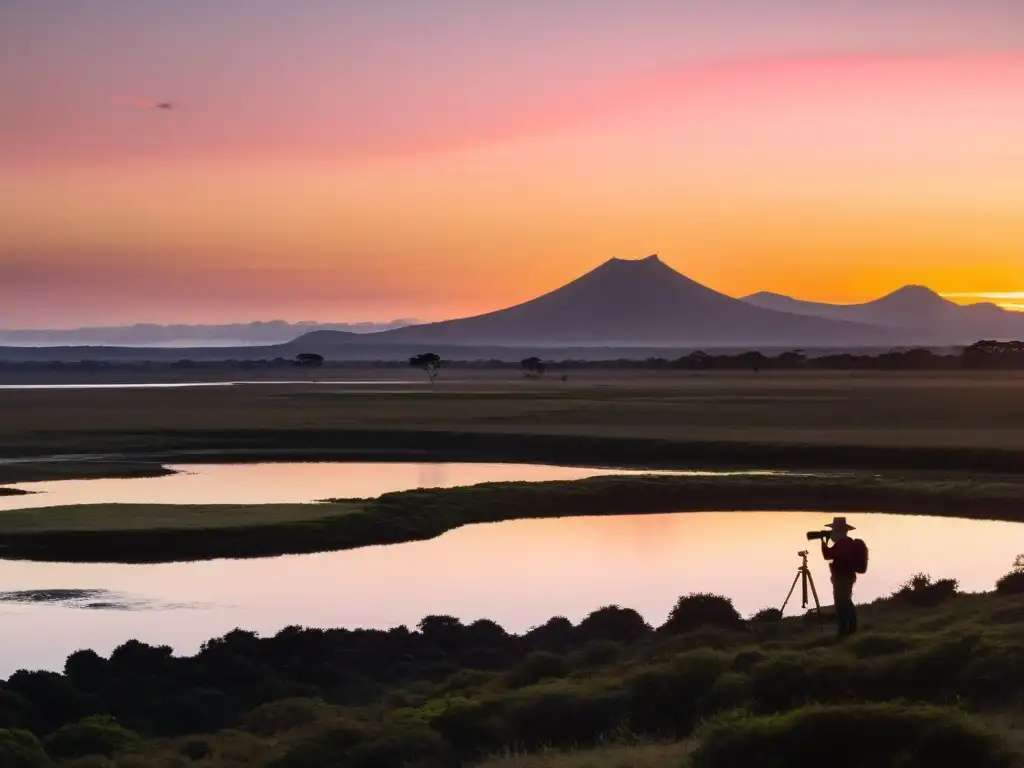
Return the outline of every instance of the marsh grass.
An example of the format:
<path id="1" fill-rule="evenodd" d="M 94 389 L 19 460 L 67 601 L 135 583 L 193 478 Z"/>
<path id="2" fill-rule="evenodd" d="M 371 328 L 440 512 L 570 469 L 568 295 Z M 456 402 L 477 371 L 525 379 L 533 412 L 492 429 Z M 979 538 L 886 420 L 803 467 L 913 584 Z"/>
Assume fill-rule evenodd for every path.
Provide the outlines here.
<path id="1" fill-rule="evenodd" d="M 0 514 L 0 550 L 5 558 L 62 561 L 162 562 L 228 557 L 248 557 L 328 551 L 433 538 L 462 525 L 528 518 L 705 511 L 814 509 L 824 512 L 871 511 L 1020 521 L 1024 512 L 1024 480 L 1009 477 L 945 476 L 940 480 L 929 474 L 887 475 L 849 473 L 841 474 L 718 475 L 714 476 L 605 476 L 576 481 L 488 483 L 461 488 L 416 490 L 385 494 L 375 499 L 334 499 L 314 504 L 223 505 L 90 505 L 10 511 Z"/>

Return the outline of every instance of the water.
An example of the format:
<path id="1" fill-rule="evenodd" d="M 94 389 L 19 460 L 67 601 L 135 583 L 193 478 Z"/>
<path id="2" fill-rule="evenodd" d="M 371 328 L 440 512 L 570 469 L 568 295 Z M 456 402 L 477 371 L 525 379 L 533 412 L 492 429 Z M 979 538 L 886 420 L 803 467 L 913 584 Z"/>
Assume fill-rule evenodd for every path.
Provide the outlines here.
<path id="1" fill-rule="evenodd" d="M 428 541 L 312 555 L 143 566 L 0 562 L 0 614 L 8 630 L 0 647 L 0 678 L 21 667 L 59 669 L 68 654 L 86 646 L 105 654 L 130 638 L 172 646 L 178 653 L 192 654 L 203 641 L 240 627 L 271 635 L 287 625 L 369 627 L 412 626 L 427 613 L 451 614 L 465 621 L 491 617 L 511 631 L 522 631 L 560 614 L 577 621 L 594 609 L 613 603 L 635 608 L 654 624 L 664 621 L 677 596 L 696 590 L 728 595 L 745 616 L 766 606 L 780 606 L 796 574 L 798 549 L 810 548 L 812 570 L 824 602 L 830 604 L 828 573 L 814 542 L 806 542 L 804 532 L 819 528 L 833 516 L 803 512 L 769 513 L 726 512 L 513 521 L 467 526 Z M 848 517 L 872 548 L 870 569 L 854 590 L 858 603 L 889 593 L 916 571 L 957 578 L 966 591 L 990 590 L 1024 546 L 1024 528 L 1021 524 L 924 517 L 850 513 Z M 95 592 L 12 595 L 13 591 L 73 589 Z M 798 591 L 787 613 L 800 611 Z"/>
<path id="2" fill-rule="evenodd" d="M 0 496 L 0 511 L 65 505 L 110 503 L 217 504 L 305 503 L 332 498 L 368 498 L 390 492 L 421 488 L 455 487 L 495 481 L 539 481 L 572 480 L 605 475 L 667 474 L 710 475 L 733 474 L 773 474 L 765 471 L 735 472 L 696 471 L 642 471 L 542 465 L 482 463 L 402 463 L 323 462 L 303 463 L 229 464 L 170 466 L 180 474 L 152 478 L 71 480 L 14 484 L 7 487 L 30 491 L 32 495 Z"/>

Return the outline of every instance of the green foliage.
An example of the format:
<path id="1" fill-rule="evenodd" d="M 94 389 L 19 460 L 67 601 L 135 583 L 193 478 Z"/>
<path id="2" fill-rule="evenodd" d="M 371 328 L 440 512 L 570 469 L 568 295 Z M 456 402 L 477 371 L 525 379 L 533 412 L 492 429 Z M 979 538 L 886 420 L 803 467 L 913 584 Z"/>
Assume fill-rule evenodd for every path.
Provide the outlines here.
<path id="1" fill-rule="evenodd" d="M 214 753 L 214 749 L 210 741 L 205 739 L 190 739 L 182 744 L 179 749 L 179 753 L 191 761 L 199 761 L 212 756 Z"/>
<path id="2" fill-rule="evenodd" d="M 537 651 L 526 657 L 519 665 L 508 672 L 505 677 L 506 684 L 511 688 L 521 688 L 548 679 L 565 677 L 569 672 L 569 665 L 565 657 L 545 651 Z"/>
<path id="3" fill-rule="evenodd" d="M 51 761 L 37 738 L 30 732 L 18 729 L 0 729 L 0 765 L 4 768 L 46 768 L 51 765 Z"/>
<path id="4" fill-rule="evenodd" d="M 680 634 L 694 631 L 702 627 L 716 627 L 728 630 L 745 630 L 745 624 L 729 598 L 705 593 L 695 593 L 681 597 L 671 611 L 665 624 L 660 628 L 658 632 Z"/>
<path id="5" fill-rule="evenodd" d="M 937 765 L 966 766 L 973 768 L 1010 768 L 1015 761 L 1006 745 L 976 723 L 954 711 L 932 707 L 879 704 L 803 708 L 780 715 L 765 717 L 728 717 L 707 727 L 693 756 L 693 768 L 718 768 L 722 766 L 742 766 L 746 768 L 818 768 L 825 765 L 835 768 L 932 768 Z"/>
<path id="6" fill-rule="evenodd" d="M 242 728 L 256 735 L 267 737 L 279 734 L 314 723 L 322 712 L 327 708 L 322 699 L 308 699 L 294 698 L 269 703 L 256 708 L 242 719 Z"/>
<path id="7" fill-rule="evenodd" d="M 1024 593 L 1024 554 L 1020 554 L 1015 559 L 1014 565 L 1010 572 L 1005 575 L 998 580 L 995 586 L 995 590 L 997 594 L 1020 594 Z"/>
<path id="8" fill-rule="evenodd" d="M 610 640 L 596 640 L 588 643 L 569 655 L 568 662 L 573 669 L 586 669 L 611 664 L 618 660 L 623 655 L 624 645 Z"/>
<path id="9" fill-rule="evenodd" d="M 619 642 L 634 642 L 651 633 L 652 629 L 637 611 L 612 605 L 603 607 L 587 616 L 580 624 L 577 629 L 577 633 L 593 640 L 609 640 Z"/>
<path id="10" fill-rule="evenodd" d="M 779 621 L 782 617 L 782 613 L 780 609 L 776 608 L 764 608 L 753 615 L 750 620 L 753 623 L 770 623 Z"/>
<path id="11" fill-rule="evenodd" d="M 934 607 L 952 598 L 957 594 L 958 582 L 954 579 L 943 579 L 933 582 L 930 574 L 918 573 L 912 577 L 893 593 L 889 599 L 897 603 L 919 607 Z"/>
<path id="12" fill-rule="evenodd" d="M 394 768 L 398 766 L 413 768 L 446 768 L 454 765 L 451 750 L 439 734 L 423 725 L 405 724 L 401 725 L 387 725 L 377 728 L 350 725 L 332 728 L 300 743 L 285 755 L 271 763 L 269 768 L 322 768 L 336 765 L 340 768 Z"/>
<path id="13" fill-rule="evenodd" d="M 62 759 L 98 755 L 109 757 L 116 753 L 138 745 L 140 738 L 136 733 L 123 727 L 113 717 L 102 715 L 93 715 L 71 724 L 61 727 L 46 740 L 46 749 L 53 757 Z"/>

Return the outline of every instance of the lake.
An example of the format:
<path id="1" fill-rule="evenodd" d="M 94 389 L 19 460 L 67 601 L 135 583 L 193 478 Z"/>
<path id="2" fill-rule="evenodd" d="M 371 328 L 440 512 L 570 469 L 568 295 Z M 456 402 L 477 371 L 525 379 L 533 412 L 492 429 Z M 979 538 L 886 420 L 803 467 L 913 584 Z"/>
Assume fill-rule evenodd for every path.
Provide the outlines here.
<path id="1" fill-rule="evenodd" d="M 653 474 L 718 475 L 774 474 L 767 471 L 635 470 L 523 464 L 479 463 L 319 462 L 315 463 L 278 463 L 183 465 L 169 466 L 179 474 L 150 478 L 70 480 L 13 484 L 5 486 L 33 492 L 23 496 L 0 496 L 0 511 L 74 504 L 120 503 L 215 504 L 305 503 L 332 498 L 368 498 L 390 492 L 421 488 L 443 488 L 502 481 L 535 481 L 577 480 L 595 476 Z"/>
<path id="2" fill-rule="evenodd" d="M 521 631 L 561 614 L 577 622 L 592 610 L 613 603 L 638 609 L 651 623 L 662 623 L 677 597 L 694 590 L 729 595 L 744 616 L 765 607 L 780 606 L 796 574 L 798 549 L 810 549 L 812 571 L 825 604 L 831 603 L 828 573 L 814 542 L 806 542 L 805 531 L 819 528 L 833 516 L 803 512 L 718 512 L 528 520 L 466 526 L 429 541 L 310 555 L 143 566 L 0 562 L 0 610 L 5 629 L 0 651 L 0 678 L 21 667 L 60 669 L 68 653 L 90 647 L 105 655 L 129 638 L 172 646 L 178 653 L 193 654 L 202 642 L 238 627 L 270 635 L 289 625 L 383 628 L 416 622 L 426 614 L 450 614 L 467 622 L 482 617 L 492 618 L 511 631 Z M 850 521 L 871 547 L 871 566 L 854 591 L 858 603 L 889 593 L 915 572 L 958 578 L 966 591 L 990 590 L 1024 546 L 1024 528 L 1021 524 L 926 517 L 849 513 Z M 38 593 L 33 590 L 91 590 L 83 593 Z M 798 591 L 787 613 L 800 611 Z M 440 472 L 406 467 L 403 472 Z"/>

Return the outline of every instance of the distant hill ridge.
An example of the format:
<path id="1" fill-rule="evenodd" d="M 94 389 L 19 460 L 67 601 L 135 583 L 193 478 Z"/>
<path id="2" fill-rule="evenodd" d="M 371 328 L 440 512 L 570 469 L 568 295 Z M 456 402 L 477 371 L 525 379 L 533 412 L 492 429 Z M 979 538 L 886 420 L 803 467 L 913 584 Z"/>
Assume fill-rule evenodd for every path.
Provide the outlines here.
<path id="1" fill-rule="evenodd" d="M 892 342 L 885 330 L 865 323 L 812 317 L 758 307 L 713 290 L 681 274 L 654 255 L 636 260 L 613 258 L 558 289 L 514 306 L 467 318 L 417 325 L 366 335 L 352 342 L 369 344 L 440 343 L 465 345 L 544 346 L 589 345 L 620 346 L 688 345 L 723 346 L 847 345 L 884 344 Z M 323 332 L 303 337 L 296 344 L 325 345 L 343 340 Z"/>
<path id="2" fill-rule="evenodd" d="M 333 323 L 305 322 L 292 323 L 281 320 L 226 324 L 166 324 L 144 323 L 120 326 L 100 326 L 71 329 L 0 329 L 0 344 L 34 345 L 40 346 L 90 344 L 113 345 L 185 345 L 215 343 L 237 345 L 286 343 L 307 332 L 319 330 L 328 330 L 341 333 L 370 333 L 416 323 L 414 319 L 401 319 L 387 322 Z"/>
<path id="3" fill-rule="evenodd" d="M 853 322 L 868 322 L 906 333 L 914 333 L 923 338 L 942 339 L 945 343 L 966 344 L 984 338 L 1003 340 L 1020 339 L 1024 334 L 1024 314 L 1005 310 L 989 302 L 961 305 L 944 298 L 926 286 L 908 285 L 872 301 L 856 304 L 835 304 L 801 300 L 772 292 L 759 292 L 743 298 L 746 303 L 763 308 L 814 317 Z"/>

